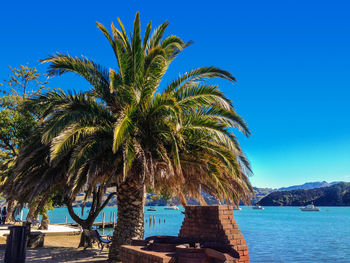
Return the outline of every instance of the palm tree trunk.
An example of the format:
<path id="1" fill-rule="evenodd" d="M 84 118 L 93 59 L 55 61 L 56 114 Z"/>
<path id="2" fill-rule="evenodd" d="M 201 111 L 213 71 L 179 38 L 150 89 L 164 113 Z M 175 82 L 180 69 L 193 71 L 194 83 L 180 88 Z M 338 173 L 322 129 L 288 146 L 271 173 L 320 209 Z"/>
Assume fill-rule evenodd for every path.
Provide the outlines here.
<path id="1" fill-rule="evenodd" d="M 117 192 L 118 209 L 117 218 L 117 223 L 113 234 L 112 243 L 109 252 L 109 262 L 119 262 L 119 252 L 121 245 L 126 245 L 131 243 L 132 239 L 143 239 L 144 235 L 144 213 L 145 191 L 145 187 L 144 183 L 140 180 L 135 180 L 127 179 L 118 187 Z"/>
<path id="2" fill-rule="evenodd" d="M 42 218 L 40 223 L 39 230 L 48 230 L 50 222 L 47 214 L 43 214 L 45 215 L 42 215 Z"/>
<path id="3" fill-rule="evenodd" d="M 7 212 L 7 216 L 5 220 L 5 224 L 13 223 L 14 221 L 13 215 L 15 206 L 16 206 L 17 202 L 15 200 L 9 199 L 8 202 Z"/>
<path id="4" fill-rule="evenodd" d="M 31 224 L 34 220 L 34 210 L 33 208 L 29 208 L 26 218 L 26 222 L 31 222 Z"/>
<path id="5" fill-rule="evenodd" d="M 29 206 L 29 210 L 27 215 L 26 218 L 26 222 L 34 223 L 33 222 L 35 221 L 35 217 L 36 207 L 34 205 L 30 205 L 32 206 Z"/>

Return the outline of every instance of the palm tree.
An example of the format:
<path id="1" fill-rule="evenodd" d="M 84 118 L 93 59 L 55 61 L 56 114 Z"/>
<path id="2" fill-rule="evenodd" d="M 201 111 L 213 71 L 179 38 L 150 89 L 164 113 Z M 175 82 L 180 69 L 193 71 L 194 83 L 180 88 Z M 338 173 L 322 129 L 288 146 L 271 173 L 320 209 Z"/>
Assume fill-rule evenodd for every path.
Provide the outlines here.
<path id="1" fill-rule="evenodd" d="M 78 180 L 70 180 L 74 175 L 67 173 L 70 157 L 70 152 L 58 162 L 54 163 L 50 163 L 50 144 L 44 144 L 41 142 L 42 134 L 42 127 L 38 127 L 32 135 L 27 140 L 24 147 L 21 148 L 13 168 L 6 181 L 0 186 L 0 190 L 5 193 L 12 200 L 16 200 L 17 210 L 21 209 L 26 204 L 30 207 L 26 221 L 31 222 L 37 218 L 39 214 L 43 212 L 46 205 L 54 198 L 61 204 L 66 204 L 70 215 L 83 229 L 79 246 L 85 246 L 87 241 L 86 236 L 87 231 L 91 230 L 94 222 L 96 218 L 116 193 L 116 192 L 109 193 L 104 201 L 106 187 L 115 186 L 112 177 L 115 177 L 109 171 L 103 170 L 103 162 L 99 162 L 98 176 L 94 176 L 93 180 L 89 180 L 87 176 L 87 172 L 81 172 Z M 77 194 L 83 190 L 87 190 L 85 192 L 84 206 L 87 198 L 92 196 L 92 202 L 87 217 L 84 219 L 77 215 L 74 210 L 72 204 L 75 200 Z M 90 164 L 91 169 L 97 168 L 92 164 Z M 90 160 L 95 162 L 98 160 Z"/>
<path id="2" fill-rule="evenodd" d="M 71 181 L 78 182 L 84 171 L 90 179 L 99 174 L 97 170 L 101 163 L 107 163 L 107 168 L 117 183 L 118 219 L 109 256 L 111 261 L 117 260 L 120 246 L 131 242 L 132 238 L 143 238 L 144 228 L 144 206 L 146 186 L 150 186 L 157 191 L 166 190 L 179 196 L 184 204 L 190 195 L 200 200 L 202 190 L 226 202 L 248 201 L 253 190 L 247 177 L 251 172 L 248 160 L 245 157 L 233 132 L 235 127 L 248 137 L 250 133 L 244 120 L 236 113 L 230 100 L 208 79 L 219 78 L 234 82 L 235 78 L 228 72 L 215 67 L 201 67 L 181 75 L 162 89 L 160 83 L 170 64 L 182 50 L 190 45 L 176 36 L 163 37 L 168 22 L 162 23 L 151 35 L 151 21 L 147 26 L 142 40 L 139 14 L 137 13 L 134 22 L 133 34 L 129 38 L 119 18 L 120 31 L 112 24 L 112 34 L 100 23 L 96 24 L 110 43 L 116 57 L 118 68 L 108 70 L 89 59 L 57 54 L 41 61 L 49 64 L 49 75 L 60 75 L 67 72 L 72 72 L 85 78 L 92 86 L 91 90 L 76 94 L 67 94 L 63 92 L 50 92 L 45 95 L 39 96 L 33 101 L 34 105 L 41 110 L 45 122 L 42 140 L 45 144 L 50 145 L 50 158 L 52 163 L 58 162 L 70 152 L 68 172 Z"/>

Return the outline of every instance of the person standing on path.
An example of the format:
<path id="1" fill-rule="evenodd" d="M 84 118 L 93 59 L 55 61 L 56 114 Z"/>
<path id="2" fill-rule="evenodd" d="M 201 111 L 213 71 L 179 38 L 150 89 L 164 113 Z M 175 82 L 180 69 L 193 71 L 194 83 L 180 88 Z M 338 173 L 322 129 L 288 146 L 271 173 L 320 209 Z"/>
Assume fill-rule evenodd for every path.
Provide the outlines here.
<path id="1" fill-rule="evenodd" d="M 5 224 L 6 219 L 7 215 L 7 211 L 6 206 L 2 208 L 1 213 L 1 223 L 4 224 Z"/>

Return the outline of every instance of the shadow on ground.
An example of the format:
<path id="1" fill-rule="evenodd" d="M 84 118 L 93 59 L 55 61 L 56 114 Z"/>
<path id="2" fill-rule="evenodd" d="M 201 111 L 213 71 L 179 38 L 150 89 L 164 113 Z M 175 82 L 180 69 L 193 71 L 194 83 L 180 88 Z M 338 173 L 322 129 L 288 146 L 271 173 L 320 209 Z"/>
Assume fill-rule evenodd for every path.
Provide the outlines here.
<path id="1" fill-rule="evenodd" d="M 101 263 L 106 261 L 108 257 L 108 250 L 104 250 L 101 254 L 98 249 L 89 249 L 85 251 L 81 249 L 62 247 L 45 247 L 47 248 L 33 249 L 28 249 L 26 255 L 26 263 L 30 262 L 32 263 L 51 262 L 49 263 L 68 262 L 79 263 L 90 262 L 88 263 L 96 262 Z M 5 245 L 0 245 L 0 262 L 3 262 L 4 258 L 5 250 Z"/>

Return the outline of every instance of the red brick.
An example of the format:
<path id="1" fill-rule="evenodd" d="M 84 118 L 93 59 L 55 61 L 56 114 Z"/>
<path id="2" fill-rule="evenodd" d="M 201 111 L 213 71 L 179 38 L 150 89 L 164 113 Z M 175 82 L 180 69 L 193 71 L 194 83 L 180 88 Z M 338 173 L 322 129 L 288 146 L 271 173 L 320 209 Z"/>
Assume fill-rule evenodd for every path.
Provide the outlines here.
<path id="1" fill-rule="evenodd" d="M 240 262 L 243 261 L 249 260 L 249 256 L 244 256 L 240 257 Z"/>
<path id="2" fill-rule="evenodd" d="M 248 249 L 245 241 L 233 216 L 233 206 L 189 206 L 185 207 L 186 213 L 184 221 L 179 234 L 182 237 L 196 237 L 208 241 L 217 241 L 232 245 L 243 257 L 248 257 Z M 245 260 L 245 258 L 240 262 L 249 261 L 249 258 Z"/>
<path id="3" fill-rule="evenodd" d="M 248 246 L 246 245 L 238 245 L 238 250 L 248 250 Z"/>

